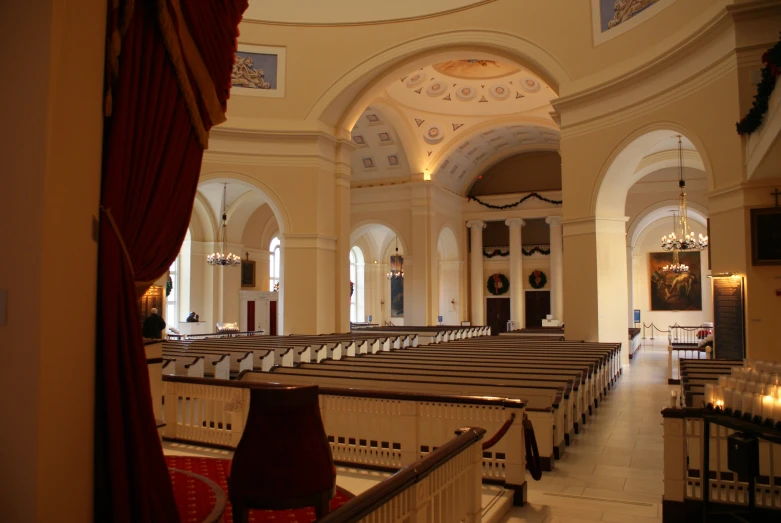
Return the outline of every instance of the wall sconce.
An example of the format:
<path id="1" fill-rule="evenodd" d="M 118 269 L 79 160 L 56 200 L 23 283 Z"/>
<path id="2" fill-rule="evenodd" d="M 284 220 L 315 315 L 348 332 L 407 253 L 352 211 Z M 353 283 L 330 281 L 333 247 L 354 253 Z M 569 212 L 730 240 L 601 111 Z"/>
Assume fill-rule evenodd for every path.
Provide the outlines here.
<path id="1" fill-rule="evenodd" d="M 452 310 L 454 311 L 456 307 L 456 301 L 453 297 L 453 299 L 451 299 Z"/>

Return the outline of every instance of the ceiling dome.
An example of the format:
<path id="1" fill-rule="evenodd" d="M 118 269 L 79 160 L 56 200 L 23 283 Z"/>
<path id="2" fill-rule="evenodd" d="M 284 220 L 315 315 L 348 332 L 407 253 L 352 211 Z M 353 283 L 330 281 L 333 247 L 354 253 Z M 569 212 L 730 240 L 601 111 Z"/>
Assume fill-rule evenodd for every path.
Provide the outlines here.
<path id="1" fill-rule="evenodd" d="M 390 2 L 383 0 L 342 0 L 327 2 L 320 0 L 297 0 L 293 2 L 272 2 L 257 0 L 250 0 L 248 8 L 242 17 L 246 20 L 299 25 L 334 25 L 374 23 L 430 17 L 454 12 L 489 3 L 493 0 L 397 0 Z"/>

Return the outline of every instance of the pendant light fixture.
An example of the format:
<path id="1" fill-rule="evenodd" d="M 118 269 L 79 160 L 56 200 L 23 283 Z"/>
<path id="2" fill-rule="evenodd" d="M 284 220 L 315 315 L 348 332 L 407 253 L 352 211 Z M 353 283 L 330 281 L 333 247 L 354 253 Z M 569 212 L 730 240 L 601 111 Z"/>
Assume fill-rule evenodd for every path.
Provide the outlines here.
<path id="1" fill-rule="evenodd" d="M 218 240 L 221 239 L 221 248 L 222 252 L 213 253 L 207 256 L 207 264 L 214 266 L 224 266 L 233 267 L 238 266 L 242 263 L 240 257 L 234 254 L 227 252 L 227 219 L 226 206 L 227 184 L 224 184 L 222 200 L 222 221 Z"/>
<path id="2" fill-rule="evenodd" d="M 398 253 L 398 236 L 396 239 L 395 256 L 391 257 L 390 267 L 390 271 L 386 274 L 386 278 L 389 280 L 400 278 L 403 278 L 403 263 Z"/>
<path id="3" fill-rule="evenodd" d="M 678 215 L 671 234 L 662 238 L 661 246 L 664 250 L 671 251 L 701 251 L 708 247 L 708 237 L 700 234 L 698 238 L 690 231 L 688 221 L 688 214 L 683 164 L 682 147 L 682 137 L 678 134 L 679 172 L 679 182 L 680 192 L 678 200 Z"/>

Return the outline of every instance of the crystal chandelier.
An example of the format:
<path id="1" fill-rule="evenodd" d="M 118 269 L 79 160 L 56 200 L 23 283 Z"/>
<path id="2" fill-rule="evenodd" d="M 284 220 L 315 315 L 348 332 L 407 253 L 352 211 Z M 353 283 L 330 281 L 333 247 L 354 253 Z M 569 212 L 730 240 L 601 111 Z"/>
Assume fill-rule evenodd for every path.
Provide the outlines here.
<path id="1" fill-rule="evenodd" d="M 213 253 L 207 256 L 207 264 L 214 266 L 224 266 L 233 267 L 238 266 L 242 263 L 240 257 L 234 254 L 227 252 L 227 223 L 226 204 L 227 184 L 224 184 L 222 203 L 222 222 L 220 231 L 222 248 L 222 252 Z"/>
<path id="2" fill-rule="evenodd" d="M 395 256 L 391 257 L 390 271 L 386 273 L 386 277 L 389 281 L 395 278 L 403 278 L 403 263 L 400 258 L 398 252 L 398 237 L 396 238 Z"/>
<path id="3" fill-rule="evenodd" d="M 668 236 L 663 236 L 661 244 L 662 248 L 667 251 L 700 251 L 708 247 L 708 237 L 700 234 L 698 238 L 690 231 L 688 223 L 688 217 L 683 168 L 682 145 L 681 135 L 678 135 L 679 169 L 679 180 L 680 194 L 678 200 L 678 213 L 677 220 L 674 221 L 674 228 L 672 233 Z"/>

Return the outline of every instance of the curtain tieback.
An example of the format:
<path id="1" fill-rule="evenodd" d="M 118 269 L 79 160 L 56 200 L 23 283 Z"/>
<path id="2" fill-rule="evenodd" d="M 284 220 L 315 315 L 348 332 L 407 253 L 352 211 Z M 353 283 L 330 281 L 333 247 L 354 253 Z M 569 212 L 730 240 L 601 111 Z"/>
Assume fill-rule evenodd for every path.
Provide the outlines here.
<path id="1" fill-rule="evenodd" d="M 129 252 L 125 243 L 122 235 L 114 219 L 110 208 L 106 208 L 100 205 L 100 210 L 106 215 L 113 231 L 123 251 L 131 271 L 131 275 L 135 276 L 133 264 Z"/>
<path id="2" fill-rule="evenodd" d="M 128 250 L 118 226 L 115 221 L 110 209 L 100 206 L 100 210 L 105 214 L 120 245 L 124 254 L 134 280 L 138 293 L 139 289 L 144 289 L 139 293 L 141 294 L 153 284 L 157 280 L 152 280 L 144 282 L 135 281 L 135 273 L 133 264 Z"/>

